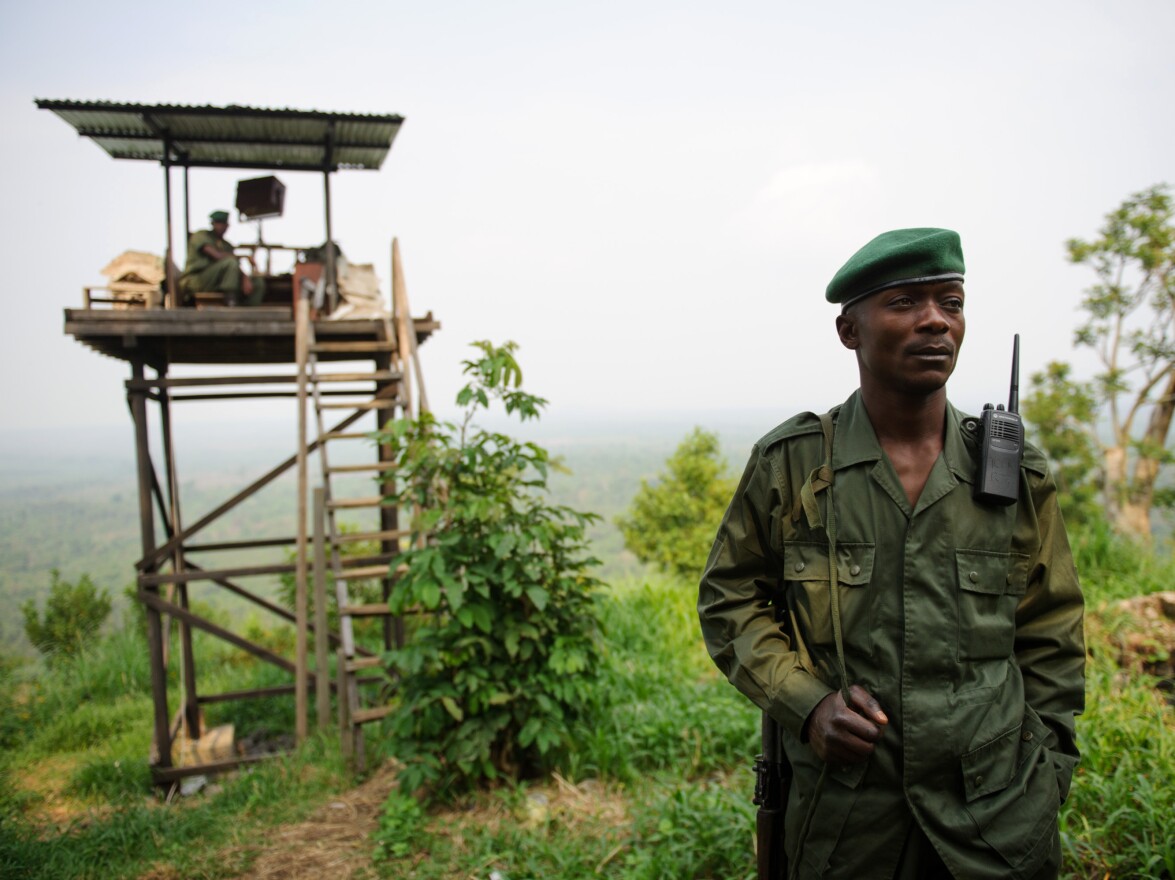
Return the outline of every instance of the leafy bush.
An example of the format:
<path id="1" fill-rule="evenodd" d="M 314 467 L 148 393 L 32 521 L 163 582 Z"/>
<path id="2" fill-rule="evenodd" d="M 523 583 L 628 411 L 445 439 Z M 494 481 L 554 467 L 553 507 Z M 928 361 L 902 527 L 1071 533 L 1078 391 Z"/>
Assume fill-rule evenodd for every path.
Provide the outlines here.
<path id="1" fill-rule="evenodd" d="M 400 479 L 393 501 L 413 508 L 413 546 L 400 557 L 406 568 L 390 601 L 395 613 L 424 612 L 407 646 L 387 654 L 391 671 L 399 680 L 401 707 L 390 725 L 392 751 L 407 764 L 400 781 L 408 791 L 428 782 L 436 792 L 459 789 L 504 775 L 518 779 L 537 772 L 565 744 L 568 727 L 580 711 L 597 664 L 596 623 L 591 596 L 599 583 L 588 571 L 596 561 L 586 556 L 585 528 L 596 517 L 546 502 L 549 456 L 542 447 L 479 428 L 471 423 L 478 410 L 497 402 L 522 420 L 537 418 L 546 401 L 521 390 L 521 374 L 511 342 L 500 348 L 480 341 L 481 358 L 462 362 L 469 381 L 456 397 L 458 405 L 467 408 L 461 425 L 438 422 L 427 412 L 415 421 L 395 421 L 380 439 L 391 447 Z"/>
<path id="2" fill-rule="evenodd" d="M 696 427 L 681 443 L 666 462 L 666 469 L 654 484 L 643 480 L 626 513 L 617 519 L 616 524 L 624 536 L 625 544 L 641 561 L 656 564 L 661 570 L 692 580 L 700 574 L 713 541 L 716 529 L 735 489 L 735 483 L 726 473 L 726 465 L 720 454 L 717 435 Z"/>
<path id="3" fill-rule="evenodd" d="M 28 601 L 21 606 L 25 631 L 31 643 L 43 654 L 51 659 L 76 655 L 84 648 L 88 639 L 96 633 L 110 614 L 112 603 L 106 590 L 99 590 L 86 573 L 74 584 L 61 579 L 59 571 L 55 568 L 51 573 L 52 581 L 43 613 L 39 613 L 33 600 Z"/>

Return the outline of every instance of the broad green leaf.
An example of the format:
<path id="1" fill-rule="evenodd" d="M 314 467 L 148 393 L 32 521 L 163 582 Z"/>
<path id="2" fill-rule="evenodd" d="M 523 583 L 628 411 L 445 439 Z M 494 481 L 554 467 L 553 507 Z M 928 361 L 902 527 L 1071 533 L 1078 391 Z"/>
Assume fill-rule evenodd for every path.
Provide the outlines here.
<path id="1" fill-rule="evenodd" d="M 544 611 L 547 606 L 550 597 L 546 589 L 537 585 L 526 588 L 526 593 L 539 612 Z"/>

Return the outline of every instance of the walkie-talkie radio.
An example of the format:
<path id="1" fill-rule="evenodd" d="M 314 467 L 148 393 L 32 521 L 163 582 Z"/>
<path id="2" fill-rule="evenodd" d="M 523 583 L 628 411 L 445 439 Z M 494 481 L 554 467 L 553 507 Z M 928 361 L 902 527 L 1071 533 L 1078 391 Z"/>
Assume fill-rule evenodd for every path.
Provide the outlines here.
<path id="1" fill-rule="evenodd" d="M 1013 358 L 1008 407 L 985 404 L 980 421 L 980 452 L 977 479 L 974 490 L 974 498 L 980 502 L 1004 506 L 1015 504 L 1018 499 L 1020 468 L 1024 445 L 1024 430 L 1018 407 L 1019 336 L 1014 337 Z"/>

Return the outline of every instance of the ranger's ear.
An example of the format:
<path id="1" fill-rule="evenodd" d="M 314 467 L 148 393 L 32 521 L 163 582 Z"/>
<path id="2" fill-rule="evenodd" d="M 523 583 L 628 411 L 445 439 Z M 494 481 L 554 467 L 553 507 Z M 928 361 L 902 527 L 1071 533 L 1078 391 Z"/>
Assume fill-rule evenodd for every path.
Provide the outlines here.
<path id="1" fill-rule="evenodd" d="M 848 312 L 838 315 L 836 319 L 836 329 L 842 345 L 848 349 L 855 350 L 859 347 L 859 339 L 857 331 L 857 323 L 854 314 L 854 310 L 850 308 Z"/>

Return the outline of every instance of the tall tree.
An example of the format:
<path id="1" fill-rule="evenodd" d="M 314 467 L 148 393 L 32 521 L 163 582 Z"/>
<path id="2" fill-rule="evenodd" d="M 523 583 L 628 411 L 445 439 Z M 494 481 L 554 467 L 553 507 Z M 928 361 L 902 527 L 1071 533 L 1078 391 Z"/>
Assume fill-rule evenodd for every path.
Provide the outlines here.
<path id="1" fill-rule="evenodd" d="M 1075 343 L 1095 350 L 1103 368 L 1094 378 L 1096 396 L 1108 415 L 1110 439 L 1101 444 L 1103 495 L 1109 520 L 1120 532 L 1149 540 L 1151 533 L 1151 511 L 1158 498 L 1155 487 L 1162 466 L 1172 459 L 1166 446 L 1175 410 L 1175 228 L 1172 224 L 1173 206 L 1169 185 L 1161 184 L 1132 195 L 1107 217 L 1097 237 L 1090 240 L 1071 239 L 1067 244 L 1071 262 L 1092 267 L 1098 281 L 1086 290 L 1081 304 L 1088 317 L 1076 333 Z"/>
<path id="2" fill-rule="evenodd" d="M 735 480 L 727 474 L 726 464 L 720 453 L 718 436 L 695 427 L 682 441 L 666 463 L 666 469 L 654 483 L 643 480 L 627 511 L 616 520 L 627 547 L 643 562 L 651 562 L 666 572 L 693 579 L 700 575 L 720 520 L 735 488 Z"/>

